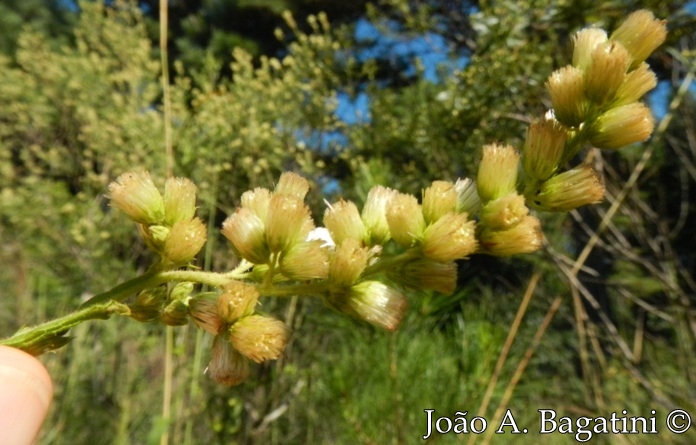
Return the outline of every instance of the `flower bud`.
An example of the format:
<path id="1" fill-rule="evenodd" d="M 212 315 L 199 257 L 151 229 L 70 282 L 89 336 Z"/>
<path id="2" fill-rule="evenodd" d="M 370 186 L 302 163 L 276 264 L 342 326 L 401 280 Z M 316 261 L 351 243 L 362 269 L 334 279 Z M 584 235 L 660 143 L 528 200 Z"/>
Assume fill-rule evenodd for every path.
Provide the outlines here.
<path id="1" fill-rule="evenodd" d="M 613 98 L 624 81 L 629 64 L 631 60 L 629 53 L 621 44 L 615 41 L 611 41 L 600 45 L 593 51 L 591 61 L 585 72 L 585 92 L 588 98 L 597 105 L 603 105 Z"/>
<path id="2" fill-rule="evenodd" d="M 196 187 L 194 183 L 188 179 L 184 178 L 168 178 L 165 184 L 164 199 L 164 208 L 165 222 L 169 227 L 178 221 L 185 221 L 190 220 L 194 217 L 196 209 Z"/>
<path id="3" fill-rule="evenodd" d="M 657 86 L 657 79 L 654 73 L 644 61 L 634 70 L 629 72 L 626 76 L 623 83 L 619 88 L 611 104 L 611 108 L 615 108 L 638 101 L 642 96 Z"/>
<path id="4" fill-rule="evenodd" d="M 368 192 L 367 198 L 362 210 L 361 217 L 367 231 L 369 239 L 369 246 L 378 245 L 384 245 L 391 237 L 389 226 L 386 217 L 387 206 L 398 193 L 396 190 L 377 185 Z"/>
<path id="5" fill-rule="evenodd" d="M 484 203 L 508 194 L 515 191 L 517 179 L 519 159 L 519 153 L 512 147 L 508 145 L 489 144 L 483 147 L 483 152 L 481 161 L 479 165 L 477 180 L 478 195 Z"/>
<path id="6" fill-rule="evenodd" d="M 569 211 L 584 205 L 597 203 L 603 199 L 604 193 L 604 188 L 597 174 L 591 167 L 586 165 L 582 167 L 567 171 L 553 177 L 543 183 L 533 199 L 533 203 L 538 209 L 548 211 L 557 211 L 562 212 Z"/>
<path id="7" fill-rule="evenodd" d="M 143 225 L 139 225 L 139 231 L 149 249 L 155 252 L 160 253 L 170 233 L 170 228 L 160 225 L 153 225 L 147 226 Z"/>
<path id="8" fill-rule="evenodd" d="M 477 189 L 476 183 L 471 178 L 466 178 L 464 179 L 458 179 L 455 184 L 455 188 L 458 194 L 457 203 L 455 209 L 457 213 L 467 213 L 470 215 L 474 215 L 478 213 L 481 207 L 481 201 Z"/>
<path id="9" fill-rule="evenodd" d="M 640 10 L 631 14 L 611 35 L 611 39 L 618 41 L 627 49 L 633 60 L 631 68 L 635 68 L 642 62 L 658 47 L 665 41 L 667 32 L 666 29 L 666 24 L 664 20 L 657 20 L 651 12 L 647 10 Z"/>
<path id="10" fill-rule="evenodd" d="M 285 172 L 280 175 L 279 181 L 274 190 L 274 194 L 285 194 L 300 200 L 303 201 L 310 188 L 309 182 L 301 176 L 293 172 Z"/>
<path id="11" fill-rule="evenodd" d="M 454 261 L 444 262 L 434 261 L 426 258 L 422 258 L 407 263 L 397 271 L 388 273 L 389 277 L 394 281 L 402 285 L 421 290 L 432 290 L 447 295 L 452 294 L 456 288 L 457 280 L 457 267 Z"/>
<path id="12" fill-rule="evenodd" d="M 184 302 L 180 300 L 174 300 L 165 306 L 165 307 L 160 316 L 160 320 L 165 324 L 171 326 L 182 326 L 188 324 L 189 318 L 189 314 L 188 305 Z"/>
<path id="13" fill-rule="evenodd" d="M 149 173 L 145 171 L 139 171 L 135 172 L 128 172 L 121 175 L 113 182 L 109 184 L 111 205 L 121 210 L 132 220 L 138 223 L 146 225 L 161 224 L 163 221 L 165 212 L 163 199 L 160 193 L 155 186 Z"/>
<path id="14" fill-rule="evenodd" d="M 589 137 L 590 141 L 595 147 L 603 149 L 618 149 L 633 143 L 644 141 L 649 138 L 653 130 L 654 124 L 654 120 L 650 111 L 643 103 L 632 103 L 620 107 L 609 110 L 596 119 L 591 128 Z"/>
<path id="15" fill-rule="evenodd" d="M 351 287 L 347 294 L 335 294 L 330 297 L 329 305 L 342 312 L 368 322 L 378 327 L 391 331 L 396 330 L 408 306 L 406 298 L 398 291 L 378 281 L 364 281 Z"/>
<path id="16" fill-rule="evenodd" d="M 133 303 L 129 305 L 130 313 L 130 317 L 141 322 L 151 321 L 158 318 L 161 311 L 166 300 L 166 289 L 162 286 L 145 290 L 139 293 Z"/>
<path id="17" fill-rule="evenodd" d="M 189 300 L 188 308 L 190 317 L 197 326 L 209 333 L 215 335 L 219 334 L 224 329 L 225 323 L 220 314 L 218 308 L 218 295 L 211 293 L 205 293 L 197 296 Z"/>
<path id="18" fill-rule="evenodd" d="M 431 186 L 425 189 L 423 193 L 422 207 L 422 211 L 426 224 L 431 224 L 436 221 L 444 215 L 450 212 L 454 212 L 456 208 L 458 197 L 458 193 L 455 185 L 447 181 L 434 181 Z"/>
<path id="19" fill-rule="evenodd" d="M 242 318 L 233 324 L 230 330 L 230 340 L 234 348 L 246 357 L 258 363 L 268 360 L 274 360 L 280 357 L 288 341 L 287 329 L 284 323 L 278 320 L 268 317 L 257 315 L 252 315 Z"/>
<path id="20" fill-rule="evenodd" d="M 367 236 L 367 231 L 356 206 L 353 202 L 342 200 L 329 206 L 326 210 L 324 216 L 324 226 L 328 229 L 335 244 L 340 244 L 347 239 L 354 239 L 362 242 Z"/>
<path id="21" fill-rule="evenodd" d="M 367 265 L 369 258 L 369 248 L 363 247 L 359 241 L 351 239 L 347 239 L 341 245 L 337 246 L 329 264 L 329 281 L 333 287 L 340 288 L 350 286 L 357 281 Z"/>
<path id="22" fill-rule="evenodd" d="M 497 256 L 509 256 L 524 253 L 529 253 L 537 250 L 542 246 L 543 236 L 539 220 L 535 217 L 528 215 L 518 224 L 507 230 L 498 231 L 487 229 L 482 230 L 479 235 L 479 244 L 481 253 Z"/>
<path id="23" fill-rule="evenodd" d="M 169 300 L 178 300 L 183 302 L 187 304 L 194 289 L 195 283 L 191 282 L 179 282 L 174 285 L 169 292 Z"/>
<path id="24" fill-rule="evenodd" d="M 259 298 L 259 294 L 255 286 L 250 284 L 239 281 L 232 281 L 221 286 L 222 291 L 217 300 L 217 310 L 224 322 L 231 323 L 243 317 L 249 316 L 254 313 Z"/>
<path id="25" fill-rule="evenodd" d="M 552 119 L 535 120 L 528 128 L 522 158 L 522 165 L 525 173 L 531 180 L 542 181 L 548 179 L 556 170 L 563 154 L 565 145 L 568 135 L 566 128 L 556 120 Z"/>
<path id="26" fill-rule="evenodd" d="M 172 227 L 166 240 L 163 247 L 163 255 L 172 263 L 176 265 L 182 265 L 187 263 L 194 259 L 206 241 L 207 230 L 205 224 L 198 218 L 177 221 Z"/>
<path id="27" fill-rule="evenodd" d="M 525 204 L 525 197 L 516 194 L 510 194 L 487 203 L 483 208 L 480 214 L 480 221 L 479 226 L 493 231 L 507 230 L 520 223 L 528 214 L 529 210 Z"/>
<path id="28" fill-rule="evenodd" d="M 299 243 L 295 244 L 286 251 L 282 253 L 279 263 L 281 273 L 289 279 L 301 281 L 327 278 L 329 271 L 329 262 L 326 250 L 322 248 L 323 241 L 318 240 Z"/>
<path id="29" fill-rule="evenodd" d="M 576 33 L 573 39 L 574 47 L 572 61 L 573 66 L 578 68 L 584 71 L 589 65 L 591 60 L 591 56 L 597 46 L 607 41 L 608 39 L 606 31 L 599 28 L 586 28 Z"/>
<path id="30" fill-rule="evenodd" d="M 276 252 L 286 250 L 294 244 L 298 242 L 306 239 L 310 231 L 314 228 L 309 209 L 304 202 L 297 198 L 289 195 L 281 194 L 275 194 L 271 197 L 266 224 L 266 240 L 271 251 Z"/>
<path id="31" fill-rule="evenodd" d="M 212 352 L 211 360 L 208 366 L 207 371 L 213 380 L 224 385 L 229 386 L 238 385 L 247 379 L 249 375 L 249 360 L 233 348 L 232 344 L 224 337 L 219 335 L 214 338 Z"/>
<path id="32" fill-rule="evenodd" d="M 244 192 L 241 197 L 241 207 L 251 210 L 260 220 L 260 221 L 265 223 L 270 205 L 271 193 L 268 189 L 260 188 L 261 187 Z"/>
<path id="33" fill-rule="evenodd" d="M 422 212 L 421 207 L 414 196 L 405 194 L 397 193 L 390 201 L 387 207 L 386 217 L 392 239 L 400 245 L 404 247 L 410 247 L 417 239 L 421 237 L 425 228 L 425 223 Z"/>
<path id="34" fill-rule="evenodd" d="M 433 260 L 443 262 L 452 261 L 456 259 L 462 259 L 473 253 L 477 247 L 475 236 L 475 222 L 467 219 L 467 215 L 462 213 L 458 214 L 451 212 L 441 217 L 437 221 L 426 228 L 421 244 L 421 248 L 424 256 Z"/>
<path id="35" fill-rule="evenodd" d="M 235 213 L 227 218 L 223 223 L 222 230 L 222 234 L 231 242 L 236 255 L 249 261 L 254 264 L 264 264 L 269 260 L 270 254 L 270 250 L 266 242 L 265 231 L 265 226 L 262 220 L 252 209 L 246 207 L 236 208 Z"/>
<path id="36" fill-rule="evenodd" d="M 584 94 L 584 75 L 581 69 L 571 66 L 567 66 L 553 72 L 548 79 L 546 83 L 546 87 L 549 93 L 556 119 L 565 125 L 570 127 L 574 127 L 579 125 L 586 120 L 589 109 L 589 104 Z"/>

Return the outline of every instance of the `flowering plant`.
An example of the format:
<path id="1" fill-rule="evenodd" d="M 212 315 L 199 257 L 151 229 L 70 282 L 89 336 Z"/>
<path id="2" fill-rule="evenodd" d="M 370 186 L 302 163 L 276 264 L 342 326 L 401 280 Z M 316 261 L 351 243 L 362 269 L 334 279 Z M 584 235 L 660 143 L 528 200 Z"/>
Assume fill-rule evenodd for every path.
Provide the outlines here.
<path id="1" fill-rule="evenodd" d="M 162 194 L 147 171 L 122 173 L 109 187 L 110 203 L 135 223 L 145 243 L 157 259 L 147 272 L 88 300 L 76 312 L 38 326 L 23 329 L 0 342 L 38 355 L 67 344 L 67 330 L 85 321 L 119 315 L 145 322 L 158 321 L 171 326 L 187 325 L 190 320 L 214 337 L 209 373 L 217 381 L 231 386 L 247 379 L 250 363 L 279 358 L 289 338 L 285 324 L 258 309 L 262 298 L 302 295 L 321 297 L 329 308 L 391 331 L 396 330 L 407 309 L 406 290 L 430 290 L 448 294 L 456 289 L 457 261 L 475 254 L 506 256 L 532 252 L 543 246 L 543 235 L 536 211 L 562 212 L 601 201 L 605 192 L 600 176 L 589 163 L 577 162 L 577 155 L 589 146 L 611 150 L 648 139 L 655 126 L 649 109 L 638 100 L 656 85 L 656 78 L 644 60 L 666 39 L 665 23 L 644 10 L 633 13 L 611 36 L 599 28 L 587 28 L 575 34 L 572 64 L 551 73 L 546 85 L 554 108 L 529 126 L 522 150 L 503 144 L 485 145 L 475 180 L 435 181 L 423 191 L 421 199 L 380 185 L 371 189 L 361 210 L 353 202 L 341 200 L 327 206 L 321 226 L 315 222 L 304 200 L 311 184 L 296 173 L 283 173 L 273 189 L 258 188 L 242 193 L 240 206 L 223 222 L 222 229 L 240 263 L 228 272 L 200 271 L 194 261 L 206 240 L 206 226 L 196 215 L 196 186 L 186 178 L 168 178 Z M 215 291 L 199 291 L 196 285 L 206 285 Z"/>

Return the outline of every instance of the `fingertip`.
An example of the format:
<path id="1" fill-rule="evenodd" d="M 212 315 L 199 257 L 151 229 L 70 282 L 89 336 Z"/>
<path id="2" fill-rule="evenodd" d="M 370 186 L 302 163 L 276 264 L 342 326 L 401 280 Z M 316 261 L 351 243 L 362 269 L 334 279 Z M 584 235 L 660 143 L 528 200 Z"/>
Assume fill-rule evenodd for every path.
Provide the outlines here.
<path id="1" fill-rule="evenodd" d="M 53 395 L 53 385 L 47 370 L 39 360 L 29 354 L 17 349 L 4 346 L 0 346 L 0 431 L 2 431 L 2 440 L 14 444 L 31 444 L 35 438 L 47 414 Z"/>

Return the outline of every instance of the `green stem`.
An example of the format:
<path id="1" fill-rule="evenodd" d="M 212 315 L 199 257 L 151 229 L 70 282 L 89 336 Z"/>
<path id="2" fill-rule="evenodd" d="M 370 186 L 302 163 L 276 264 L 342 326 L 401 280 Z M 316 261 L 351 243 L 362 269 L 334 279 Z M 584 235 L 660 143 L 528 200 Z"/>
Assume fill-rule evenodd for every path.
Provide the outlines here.
<path id="1" fill-rule="evenodd" d="M 168 281 L 161 277 L 162 272 L 155 269 L 149 271 L 142 275 L 122 283 L 107 291 L 96 295 L 81 305 L 81 308 L 87 308 L 93 305 L 97 305 L 111 301 L 116 301 L 120 302 L 129 296 L 148 288 L 155 287 Z"/>
<path id="2" fill-rule="evenodd" d="M 145 289 L 152 288 L 168 282 L 177 281 L 194 282 L 211 286 L 218 287 L 235 278 L 234 274 L 223 274 L 211 272 L 178 270 L 170 271 L 162 271 L 154 269 L 142 275 L 122 283 L 111 289 L 95 296 L 83 304 L 73 313 L 33 327 L 22 329 L 10 337 L 0 340 L 0 345 L 4 345 L 18 348 L 35 355 L 59 348 L 66 344 L 71 339 L 65 335 L 67 330 L 85 321 L 97 319 L 108 319 L 111 314 L 129 315 L 130 309 L 121 302 L 130 296 Z"/>
<path id="3" fill-rule="evenodd" d="M 205 285 L 212 287 L 219 287 L 233 280 L 241 279 L 246 274 L 221 273 L 202 271 L 178 270 L 162 272 L 158 275 L 166 282 L 174 281 L 179 282 L 192 282 Z"/>
<path id="4" fill-rule="evenodd" d="M 308 295 L 318 295 L 326 293 L 329 287 L 326 280 L 314 283 L 310 283 L 286 285 L 268 285 L 264 284 L 256 287 L 260 295 L 265 296 L 273 296 L 280 297 L 285 296 Z"/>
<path id="5" fill-rule="evenodd" d="M 127 298 L 143 290 L 156 287 L 168 282 L 193 282 L 218 288 L 234 279 L 242 279 L 247 275 L 246 266 L 227 273 L 219 273 L 202 271 L 180 270 L 162 271 L 154 268 L 142 275 L 122 283 L 107 291 L 96 295 L 86 302 L 77 310 L 70 314 L 34 327 L 23 329 L 9 338 L 0 340 L 0 344 L 15 347 L 36 355 L 61 347 L 70 340 L 66 335 L 67 330 L 85 321 L 96 319 L 107 319 L 113 313 L 127 315 L 131 310 L 121 302 Z M 327 281 L 286 285 L 276 285 L 266 282 L 258 286 L 259 292 L 265 296 L 322 295 L 330 288 Z M 385 258 L 365 270 L 364 276 L 373 275 L 394 267 L 416 257 L 417 253 L 412 250 L 390 258 Z"/>
<path id="6" fill-rule="evenodd" d="M 606 110 L 600 109 L 593 109 L 589 114 L 587 118 L 582 125 L 568 140 L 562 157 L 559 163 L 559 167 L 564 167 L 568 162 L 582 150 L 589 139 L 589 136 L 592 129 L 596 124 L 596 119 Z"/>
<path id="7" fill-rule="evenodd" d="M 127 315 L 130 311 L 128 307 L 115 301 L 109 301 L 105 303 L 92 304 L 67 315 L 31 328 L 22 329 L 12 336 L 8 338 L 0 340 L 0 344 L 21 349 L 35 356 L 62 347 L 71 339 L 65 335 L 67 330 L 85 321 L 96 319 L 108 319 L 112 314 Z"/>
<path id="8" fill-rule="evenodd" d="M 405 252 L 391 257 L 386 256 L 380 257 L 379 261 L 367 267 L 361 277 L 365 277 L 378 274 L 384 271 L 393 269 L 413 259 L 419 258 L 420 254 L 416 249 L 410 249 Z"/>
<path id="9" fill-rule="evenodd" d="M 181 270 L 165 271 L 153 270 L 123 283 L 103 293 L 96 295 L 82 305 L 83 308 L 113 300 L 114 301 L 122 301 L 129 296 L 146 289 L 155 287 L 168 282 L 193 282 L 214 287 L 219 287 L 228 282 L 234 279 L 239 279 L 243 277 L 244 273 L 235 274 L 231 273 L 224 274 L 212 272 Z"/>

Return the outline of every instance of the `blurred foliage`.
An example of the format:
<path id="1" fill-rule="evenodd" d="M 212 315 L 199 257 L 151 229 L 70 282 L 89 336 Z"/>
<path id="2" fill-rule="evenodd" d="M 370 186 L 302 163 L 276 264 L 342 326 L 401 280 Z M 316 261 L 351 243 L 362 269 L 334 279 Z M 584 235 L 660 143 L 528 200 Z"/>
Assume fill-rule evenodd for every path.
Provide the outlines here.
<path id="1" fill-rule="evenodd" d="M 17 48 L 18 38 L 24 29 L 31 28 L 38 30 L 50 37 L 53 45 L 57 46 L 70 38 L 75 15 L 59 0 L 27 0 L 20 2 L 9 0 L 1 0 L 0 6 L 0 53 L 12 55 Z"/>
<path id="2" fill-rule="evenodd" d="M 164 329 L 125 320 L 79 326 L 69 347 L 45 359 L 56 382 L 56 404 L 41 443 L 156 443 L 167 425 L 173 443 L 411 443 L 424 434 L 425 410 L 476 412 L 532 272 L 543 274 L 492 398 L 496 403 L 555 295 L 565 299 L 509 403 L 519 423 L 533 424 L 538 407 L 554 408 L 567 415 L 603 415 L 624 409 L 640 415 L 678 405 L 694 410 L 695 264 L 693 192 L 696 181 L 696 136 L 693 92 L 686 93 L 673 111 L 671 124 L 647 145 L 593 157 L 606 174 L 608 203 L 570 215 L 542 215 L 549 246 L 541 253 L 511 260 L 475 257 L 460 264 L 460 286 L 454 296 L 413 295 L 410 316 L 396 334 L 388 335 L 325 310 L 319 302 L 303 298 L 264 302 L 264 310 L 283 315 L 293 330 L 293 340 L 283 360 L 255 368 L 256 378 L 236 389 L 219 388 L 203 376 L 210 339 L 186 327 L 175 335 L 172 417 L 169 426 L 161 418 Z M 662 99 L 672 100 L 694 66 L 694 17 L 683 11 L 684 2 L 553 0 L 476 2 L 386 0 L 378 3 L 326 1 L 245 1 L 169 2 L 175 173 L 192 179 L 200 186 L 200 215 L 210 221 L 210 245 L 201 266 L 224 271 L 236 262 L 216 230 L 248 188 L 272 185 L 282 170 L 295 170 L 313 180 L 312 204 L 317 216 L 323 211 L 322 199 L 343 196 L 361 202 L 372 185 L 383 184 L 416 194 L 431 180 L 472 176 L 482 144 L 502 140 L 519 146 L 528 122 L 550 106 L 543 87 L 547 75 L 570 59 L 571 33 L 591 23 L 612 27 L 630 10 L 645 6 L 670 21 L 670 41 L 649 61 L 662 80 Z M 146 168 L 162 181 L 165 175 L 159 58 L 156 46 L 158 3 L 79 2 L 79 14 L 50 1 L 0 2 L 0 231 L 1 335 L 74 309 L 86 295 L 102 291 L 146 268 L 149 261 L 132 228 L 105 204 L 106 184 L 126 169 Z M 412 53 L 370 52 L 380 41 L 356 37 L 357 21 L 369 20 L 380 33 L 403 42 L 430 33 L 445 38 L 441 50 L 452 64 L 440 67 L 439 83 L 425 77 L 425 64 Z M 647 150 L 654 154 L 605 231 L 576 282 L 567 273 Z M 364 116 L 355 123 L 336 111 L 344 98 L 365 99 Z M 689 443 L 689 437 L 660 436 L 667 443 Z M 650 437 L 631 436 L 636 443 L 651 443 Z M 454 442 L 454 436 L 441 436 L 437 443 Z M 575 291 L 585 303 L 573 305 Z M 534 434 L 522 439 L 536 444 Z"/>
<path id="3" fill-rule="evenodd" d="M 189 68 L 201 65 L 210 53 L 221 63 L 219 67 L 222 73 L 229 74 L 229 65 L 234 59 L 231 49 L 236 47 L 243 49 L 255 57 L 263 55 L 278 56 L 286 53 L 288 41 L 276 39 L 273 34 L 277 28 L 288 29 L 282 13 L 289 11 L 296 18 L 303 32 L 309 32 L 311 27 L 307 25 L 306 18 L 321 12 L 328 14 L 335 24 L 351 22 L 363 14 L 365 0 L 347 2 L 338 0 L 199 0 L 168 2 L 168 12 L 170 27 L 169 50 L 171 54 L 170 60 L 180 60 Z M 159 33 L 159 24 L 160 4 L 159 0 L 141 0 L 137 2 L 146 15 L 149 33 L 153 40 L 157 40 Z"/>

